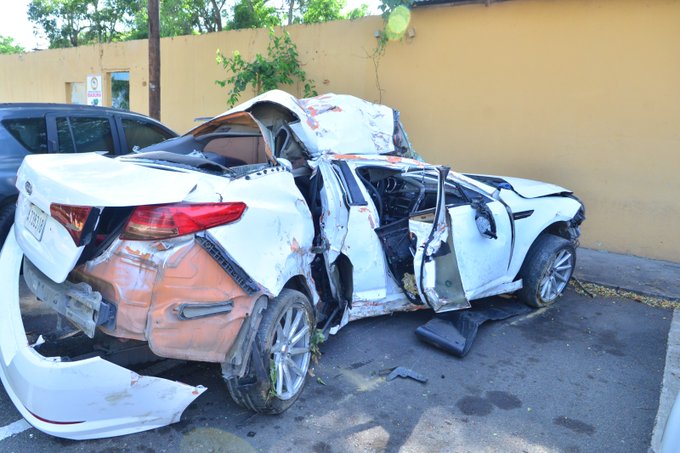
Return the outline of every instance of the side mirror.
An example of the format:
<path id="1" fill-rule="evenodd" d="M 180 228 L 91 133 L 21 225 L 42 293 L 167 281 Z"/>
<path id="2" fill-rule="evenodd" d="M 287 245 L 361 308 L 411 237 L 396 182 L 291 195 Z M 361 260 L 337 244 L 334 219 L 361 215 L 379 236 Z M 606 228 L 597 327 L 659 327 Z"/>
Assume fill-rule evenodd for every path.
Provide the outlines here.
<path id="1" fill-rule="evenodd" d="M 479 233 L 483 236 L 492 239 L 497 239 L 497 227 L 492 213 L 488 207 L 483 201 L 475 200 L 472 204 L 472 208 L 475 209 L 475 220 Z"/>

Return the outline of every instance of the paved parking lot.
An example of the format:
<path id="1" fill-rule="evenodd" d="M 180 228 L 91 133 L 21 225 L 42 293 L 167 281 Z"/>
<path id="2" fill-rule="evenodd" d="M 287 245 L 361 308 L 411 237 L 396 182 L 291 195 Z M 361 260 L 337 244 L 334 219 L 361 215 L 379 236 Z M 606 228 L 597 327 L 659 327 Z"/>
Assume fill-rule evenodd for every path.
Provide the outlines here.
<path id="1" fill-rule="evenodd" d="M 311 378 L 300 400 L 282 416 L 262 416 L 249 413 L 232 403 L 220 379 L 218 366 L 167 361 L 157 369 L 167 368 L 161 376 L 206 386 L 210 389 L 188 408 L 180 423 L 152 431 L 111 439 L 75 442 L 49 437 L 32 428 L 0 441 L 0 451 L 127 451 L 131 452 L 222 451 L 303 451 L 326 452 L 354 451 L 473 452 L 487 451 L 532 452 L 553 451 L 566 452 L 645 452 L 648 448 L 659 397 L 671 311 L 651 307 L 623 299 L 585 298 L 570 290 L 555 306 L 520 317 L 484 325 L 468 357 L 457 359 L 417 340 L 413 330 L 429 319 L 430 313 L 413 313 L 370 319 L 351 324 L 322 346 L 323 357 L 315 369 L 317 378 Z M 399 365 L 409 367 L 429 377 L 427 385 L 403 379 L 387 382 L 377 371 Z M 0 394 L 0 427 L 21 419 L 3 390 Z"/>

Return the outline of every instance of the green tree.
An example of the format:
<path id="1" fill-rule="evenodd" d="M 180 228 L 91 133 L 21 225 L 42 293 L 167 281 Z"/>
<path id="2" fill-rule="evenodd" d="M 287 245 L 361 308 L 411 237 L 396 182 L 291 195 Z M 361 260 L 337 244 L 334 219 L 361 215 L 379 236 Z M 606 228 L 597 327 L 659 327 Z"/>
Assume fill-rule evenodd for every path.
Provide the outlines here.
<path id="1" fill-rule="evenodd" d="M 21 46 L 15 43 L 13 38 L 0 35 L 0 54 L 9 54 L 20 53 L 25 52 L 25 49 Z"/>
<path id="2" fill-rule="evenodd" d="M 346 19 L 352 20 L 367 16 L 369 12 L 369 8 L 367 4 L 361 4 L 360 6 L 349 11 L 350 12 L 346 15 Z"/>
<path id="3" fill-rule="evenodd" d="M 240 94 L 250 86 L 256 95 L 269 90 L 293 85 L 297 81 L 303 85 L 303 92 L 305 97 L 317 95 L 313 80 L 307 78 L 305 71 L 302 69 L 297 48 L 289 34 L 285 31 L 278 37 L 270 27 L 269 34 L 269 41 L 266 57 L 258 53 L 251 62 L 244 60 L 239 51 L 235 51 L 231 57 L 225 57 L 218 49 L 217 54 L 217 61 L 231 76 L 224 80 L 216 80 L 215 83 L 222 87 L 230 86 L 228 94 L 228 105 L 233 106 L 238 102 Z"/>
<path id="4" fill-rule="evenodd" d="M 240 0 L 234 6 L 232 12 L 232 19 L 228 21 L 227 28 L 232 29 L 259 28 L 276 26 L 281 25 L 281 19 L 278 14 L 276 8 L 266 5 L 266 0 Z"/>
<path id="5" fill-rule="evenodd" d="M 201 24 L 198 13 L 195 8 L 191 7 L 194 2 L 191 0 L 164 0 L 160 2 L 160 37 L 166 37 L 195 34 L 200 33 L 199 28 Z M 148 13 L 146 5 L 146 0 L 136 0 L 137 4 L 136 12 L 132 18 L 129 28 L 124 39 L 148 39 Z"/>
<path id="6" fill-rule="evenodd" d="M 309 0 L 304 6 L 304 12 L 302 17 L 304 23 L 317 23 L 343 19 L 344 17 L 340 11 L 345 7 L 345 0 Z"/>
<path id="7" fill-rule="evenodd" d="M 160 4 L 160 33 L 162 37 L 176 36 L 221 31 L 225 28 L 227 13 L 227 0 L 162 0 Z M 148 21 L 146 7 L 146 0 L 135 0 L 140 6 L 135 14 L 126 39 L 144 39 L 148 37 Z"/>
<path id="8" fill-rule="evenodd" d="M 31 0 L 28 10 L 28 18 L 44 31 L 50 43 L 50 48 L 65 47 L 75 47 L 79 45 L 97 42 L 109 42 L 121 39 L 138 6 L 139 0 Z"/>

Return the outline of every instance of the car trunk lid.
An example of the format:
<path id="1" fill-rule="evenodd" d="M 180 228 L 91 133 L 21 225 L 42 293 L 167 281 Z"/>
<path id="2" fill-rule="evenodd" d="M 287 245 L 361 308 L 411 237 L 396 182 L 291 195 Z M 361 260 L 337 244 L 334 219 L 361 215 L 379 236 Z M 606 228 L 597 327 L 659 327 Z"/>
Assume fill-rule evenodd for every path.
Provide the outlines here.
<path id="1" fill-rule="evenodd" d="M 18 242 L 25 255 L 46 275 L 55 282 L 62 283 L 76 264 L 84 248 L 73 235 L 73 229 L 94 228 L 100 208 L 159 204 L 182 201 L 198 184 L 198 175 L 150 168 L 104 157 L 95 153 L 75 155 L 44 155 L 28 156 L 20 167 L 17 178 L 17 187 L 20 192 L 15 219 L 15 234 Z M 66 212 L 59 221 L 50 214 L 57 205 L 77 208 Z M 95 208 L 79 218 L 75 213 L 78 207 Z"/>

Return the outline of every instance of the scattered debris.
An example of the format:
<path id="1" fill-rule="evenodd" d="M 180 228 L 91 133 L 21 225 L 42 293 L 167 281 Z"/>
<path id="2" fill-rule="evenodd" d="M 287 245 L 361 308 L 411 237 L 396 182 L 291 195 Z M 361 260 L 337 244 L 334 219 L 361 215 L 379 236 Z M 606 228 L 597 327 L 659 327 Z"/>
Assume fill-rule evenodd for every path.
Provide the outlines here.
<path id="1" fill-rule="evenodd" d="M 674 300 L 661 297 L 646 295 L 619 288 L 613 288 L 598 284 L 590 283 L 580 282 L 575 279 L 572 279 L 571 285 L 578 294 L 588 296 L 592 298 L 598 296 L 608 298 L 623 298 L 642 303 L 649 306 L 654 307 L 668 309 L 680 309 L 680 300 Z"/>
<path id="2" fill-rule="evenodd" d="M 317 377 L 316 381 L 320 384 L 325 386 L 326 385 L 327 385 L 325 381 L 320 377 Z"/>
<path id="3" fill-rule="evenodd" d="M 418 296 L 418 292 L 415 279 L 415 274 L 405 273 L 402 279 L 403 289 L 416 298 Z"/>
<path id="4" fill-rule="evenodd" d="M 583 293 L 591 298 L 594 298 L 595 296 L 587 290 L 584 286 L 581 281 L 572 276 L 572 280 L 574 288 L 576 288 L 580 289 Z"/>
<path id="5" fill-rule="evenodd" d="M 397 367 L 381 370 L 377 373 L 382 376 L 387 375 L 386 380 L 391 381 L 398 377 L 409 378 L 417 381 L 423 383 L 427 383 L 428 379 L 427 377 L 408 368 L 400 366 Z"/>

